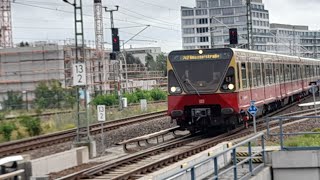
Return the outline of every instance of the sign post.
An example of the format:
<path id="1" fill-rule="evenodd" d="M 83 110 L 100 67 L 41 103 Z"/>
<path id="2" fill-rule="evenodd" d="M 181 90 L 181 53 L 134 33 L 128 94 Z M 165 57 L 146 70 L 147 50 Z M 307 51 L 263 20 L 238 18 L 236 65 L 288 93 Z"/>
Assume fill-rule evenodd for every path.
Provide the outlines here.
<path id="1" fill-rule="evenodd" d="M 98 105 L 97 107 L 97 111 L 98 121 L 101 122 L 101 137 L 102 149 L 102 153 L 104 153 L 104 138 L 103 123 L 105 122 L 106 118 L 106 109 L 105 105 Z"/>
<path id="2" fill-rule="evenodd" d="M 250 106 L 248 110 L 248 111 L 253 117 L 254 132 L 256 135 L 256 130 L 257 132 L 256 127 L 256 114 L 258 110 L 258 109 L 255 105 L 255 101 L 253 100 L 250 101 Z"/>

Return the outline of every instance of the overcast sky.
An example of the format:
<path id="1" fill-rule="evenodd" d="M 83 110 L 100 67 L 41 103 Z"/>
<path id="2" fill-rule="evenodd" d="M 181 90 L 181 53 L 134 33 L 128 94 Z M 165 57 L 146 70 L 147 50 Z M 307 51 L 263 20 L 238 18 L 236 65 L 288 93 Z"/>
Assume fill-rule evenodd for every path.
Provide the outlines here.
<path id="1" fill-rule="evenodd" d="M 195 7 L 195 0 L 107 0 L 103 1 L 103 5 L 111 8 L 115 5 L 120 5 L 119 12 L 114 12 L 115 26 L 120 28 L 120 39 L 127 40 L 146 27 L 146 25 L 151 25 L 134 39 L 138 41 L 131 41 L 127 43 L 127 48 L 130 44 L 134 47 L 153 46 L 160 46 L 164 52 L 168 52 L 175 49 L 181 49 L 181 43 L 180 6 L 184 6 Z M 23 41 L 32 41 L 41 40 L 60 41 L 74 37 L 72 6 L 62 2 L 62 0 L 15 0 L 12 6 L 13 38 L 15 43 Z M 269 10 L 271 23 L 283 23 L 301 25 L 308 25 L 311 30 L 320 29 L 320 0 L 263 0 L 266 9 Z M 90 40 L 94 40 L 93 0 L 83 0 L 84 8 L 85 39 Z M 110 26 L 109 14 L 104 12 L 104 22 L 106 47 L 112 47 L 107 43 L 110 43 Z"/>

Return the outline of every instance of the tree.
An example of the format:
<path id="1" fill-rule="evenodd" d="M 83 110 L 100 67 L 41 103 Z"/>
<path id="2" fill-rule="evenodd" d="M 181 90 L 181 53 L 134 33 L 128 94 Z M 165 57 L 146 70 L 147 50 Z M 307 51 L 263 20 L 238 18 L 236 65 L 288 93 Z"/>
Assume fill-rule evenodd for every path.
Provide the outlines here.
<path id="1" fill-rule="evenodd" d="M 156 57 L 156 66 L 158 71 L 163 71 L 165 76 L 167 75 L 167 56 L 166 56 L 162 53 L 160 54 Z"/>
<path id="2" fill-rule="evenodd" d="M 32 136 L 40 135 L 42 131 L 41 122 L 40 118 L 36 117 L 26 116 L 23 116 L 19 117 L 20 121 L 20 125 L 21 123 L 26 129 L 29 135 Z"/>
<path id="3" fill-rule="evenodd" d="M 35 93 L 35 103 L 37 106 L 37 108 L 45 109 L 46 108 L 61 108 L 63 104 L 64 105 L 68 107 L 73 107 L 73 106 L 76 101 L 75 89 L 68 89 L 62 88 L 62 86 L 60 82 L 56 80 L 54 80 L 48 83 L 46 82 L 40 82 L 36 88 Z"/>
<path id="4" fill-rule="evenodd" d="M 150 54 L 148 52 L 146 57 L 145 58 L 146 62 L 145 66 L 149 69 L 147 70 L 154 71 L 155 71 L 157 67 L 156 66 L 156 62 L 154 60 L 153 56 Z"/>
<path id="5" fill-rule="evenodd" d="M 1 123 L 0 126 L 0 133 L 4 135 L 3 136 L 6 141 L 10 141 L 11 139 L 11 135 L 14 130 L 17 130 L 17 128 L 15 124 L 11 122 L 4 122 L 6 123 Z"/>
<path id="6" fill-rule="evenodd" d="M 7 100 L 4 100 L 4 104 L 5 108 L 14 110 L 17 109 L 21 109 L 23 104 L 23 102 L 22 95 L 19 95 L 19 94 L 12 91 L 8 91 L 7 94 Z"/>
<path id="7" fill-rule="evenodd" d="M 142 64 L 141 60 L 137 57 L 135 57 L 130 53 L 126 53 L 126 58 L 127 64 L 137 64 L 142 65 Z"/>

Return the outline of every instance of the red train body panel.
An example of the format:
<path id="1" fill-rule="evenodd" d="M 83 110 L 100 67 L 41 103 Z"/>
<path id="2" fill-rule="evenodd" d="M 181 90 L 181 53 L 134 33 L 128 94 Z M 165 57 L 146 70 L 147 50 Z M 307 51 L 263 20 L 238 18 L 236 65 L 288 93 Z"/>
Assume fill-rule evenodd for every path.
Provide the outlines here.
<path id="1" fill-rule="evenodd" d="M 320 63 L 316 60 L 258 52 L 242 50 L 233 50 L 233 55 L 224 71 L 220 70 L 219 80 L 215 79 L 215 71 L 211 79 L 210 74 L 198 70 L 196 74 L 191 74 L 197 77 L 193 79 L 190 74 L 191 68 L 199 67 L 199 65 L 193 67 L 192 63 L 197 63 L 202 60 L 206 61 L 205 66 L 216 66 L 207 62 L 217 61 L 224 51 L 229 52 L 231 49 L 227 49 L 210 50 L 206 50 L 203 54 L 202 50 L 184 51 L 180 51 L 169 54 L 168 65 L 169 82 L 168 111 L 168 115 L 175 119 L 182 129 L 188 129 L 192 131 L 202 129 L 213 127 L 233 127 L 242 123 L 248 116 L 247 110 L 250 105 L 250 101 L 253 99 L 260 110 L 258 116 L 277 109 L 281 106 L 299 99 L 302 96 L 307 94 L 311 84 L 320 78 Z M 202 92 L 201 90 L 205 85 L 207 81 L 213 82 L 214 80 L 219 81 L 217 88 L 211 88 L 211 92 Z M 259 64 L 260 69 L 254 69 L 253 64 Z M 254 85 L 254 81 L 260 79 L 261 81 Z M 203 67 L 207 71 L 211 71 L 207 67 Z M 259 76 L 252 74 L 257 72 Z M 192 59 L 194 61 L 183 61 Z M 200 55 L 196 55 L 198 51 Z M 187 69 L 184 73 L 184 68 Z M 201 78 L 209 80 L 202 80 Z M 267 67 L 273 67 L 268 69 Z M 178 72 L 175 68 L 178 68 Z"/>

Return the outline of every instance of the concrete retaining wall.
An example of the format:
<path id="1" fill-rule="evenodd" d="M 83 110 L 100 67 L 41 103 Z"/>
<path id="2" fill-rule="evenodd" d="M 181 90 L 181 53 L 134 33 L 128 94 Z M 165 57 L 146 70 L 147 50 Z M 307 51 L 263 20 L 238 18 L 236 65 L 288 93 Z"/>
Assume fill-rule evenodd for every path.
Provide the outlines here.
<path id="1" fill-rule="evenodd" d="M 71 150 L 52 155 L 37 159 L 31 160 L 29 164 L 31 166 L 30 170 L 32 176 L 44 176 L 52 172 L 56 172 L 76 166 L 89 161 L 89 154 L 88 147 L 78 147 L 80 148 L 71 149 Z"/>
<path id="2" fill-rule="evenodd" d="M 222 143 L 201 153 L 195 155 L 165 168 L 139 179 L 140 180 L 148 180 L 150 179 L 155 180 L 159 180 L 167 178 L 172 176 L 179 172 L 184 171 L 184 173 L 172 179 L 177 180 L 191 180 L 190 171 L 186 171 L 188 168 L 201 162 L 207 159 L 208 159 L 208 153 L 211 153 L 211 157 L 227 149 L 227 144 L 229 143 Z M 210 160 L 195 169 L 195 174 L 198 180 L 206 177 L 214 173 L 214 164 L 213 160 Z M 218 158 L 218 162 L 219 168 L 221 168 L 225 166 L 231 162 L 231 150 L 230 152 Z"/>
<path id="3" fill-rule="evenodd" d="M 272 155 L 272 163 L 274 180 L 299 180 L 303 179 L 308 180 L 319 180 L 320 178 L 320 151 L 280 151 L 278 152 L 273 152 Z"/>
<path id="4" fill-rule="evenodd" d="M 266 167 L 257 174 L 249 179 L 250 180 L 272 180 L 272 172 L 271 167 Z"/>

